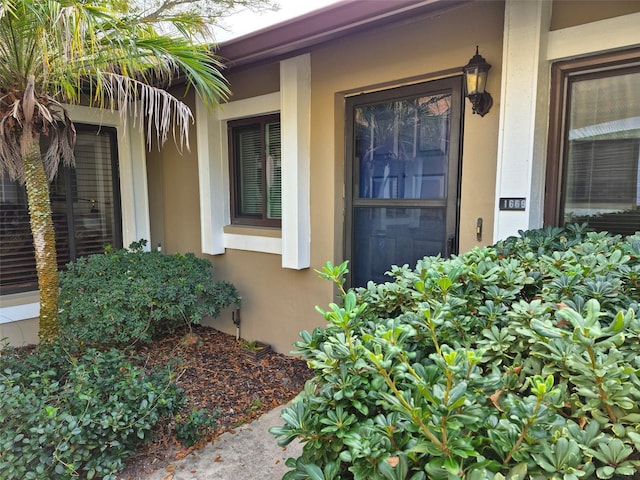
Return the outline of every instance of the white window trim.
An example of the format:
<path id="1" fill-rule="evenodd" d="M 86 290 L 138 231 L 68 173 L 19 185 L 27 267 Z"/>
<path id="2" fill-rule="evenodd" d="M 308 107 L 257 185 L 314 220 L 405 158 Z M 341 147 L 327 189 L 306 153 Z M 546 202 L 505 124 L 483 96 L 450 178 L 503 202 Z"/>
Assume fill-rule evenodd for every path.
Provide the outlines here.
<path id="1" fill-rule="evenodd" d="M 35 303 L 29 303 L 18 305 L 0 307 L 0 324 L 4 324 L 39 317 L 39 303 Z"/>
<path id="2" fill-rule="evenodd" d="M 116 131 L 118 151 L 122 213 L 122 226 L 123 244 L 128 246 L 131 242 L 143 239 L 150 239 L 150 227 L 144 133 L 133 125 L 133 120 L 123 120 L 118 112 L 67 104 L 66 108 L 73 122 L 114 127 Z M 0 324 L 35 318 L 39 316 L 39 303 L 29 303 L 7 306 L 3 305 L 6 299 L 10 299 L 13 295 L 0 297 Z"/>
<path id="3" fill-rule="evenodd" d="M 197 145 L 198 153 L 201 223 L 201 240 L 203 253 L 216 255 L 224 253 L 226 248 L 282 255 L 282 268 L 301 269 L 310 267 L 310 107 L 311 101 L 310 56 L 306 54 L 282 61 L 280 65 L 280 91 L 224 104 L 214 112 L 209 112 L 199 97 L 196 102 Z M 227 122 L 231 120 L 269 114 L 280 112 L 282 135 L 282 219 L 281 238 L 225 233 L 223 228 L 230 224 L 229 164 L 228 157 Z"/>
<path id="4" fill-rule="evenodd" d="M 541 0 L 523 2 L 518 0 L 506 0 L 505 5 L 505 19 L 503 43 L 502 79 L 495 204 L 494 241 L 514 235 L 520 230 L 542 227 L 543 221 L 547 134 L 550 101 L 549 80 L 551 62 L 574 57 L 595 54 L 640 44 L 640 12 L 549 32 L 552 2 Z M 527 199 L 527 209 L 523 211 L 499 211 L 499 197 L 523 197 Z"/>
<path id="5" fill-rule="evenodd" d="M 550 32 L 549 33 L 546 57 L 549 62 L 589 54 L 594 54 L 627 47 L 640 45 L 640 12 L 622 16 Z"/>

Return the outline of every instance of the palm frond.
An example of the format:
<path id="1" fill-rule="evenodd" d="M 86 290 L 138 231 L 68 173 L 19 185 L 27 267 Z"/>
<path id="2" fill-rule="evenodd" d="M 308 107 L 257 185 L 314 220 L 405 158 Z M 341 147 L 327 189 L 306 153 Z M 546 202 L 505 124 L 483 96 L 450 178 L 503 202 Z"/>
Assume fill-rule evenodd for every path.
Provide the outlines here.
<path id="1" fill-rule="evenodd" d="M 0 119 L 0 177 L 6 175 L 12 180 L 19 180 L 24 181 L 24 165 L 22 161 L 22 154 L 15 124 L 16 122 L 14 116 L 9 113 L 4 115 Z"/>
<path id="2" fill-rule="evenodd" d="M 100 92 L 99 99 L 108 103 L 101 105 L 112 110 L 118 110 L 125 120 L 129 114 L 142 129 L 146 120 L 146 135 L 149 148 L 154 137 L 160 146 L 165 143 L 172 126 L 175 140 L 180 145 L 185 145 L 188 149 L 188 127 L 193 121 L 193 114 L 187 105 L 177 99 L 165 90 L 123 75 L 110 72 L 103 72 L 96 79 L 96 90 Z M 176 139 L 176 129 L 179 131 Z"/>
<path id="3" fill-rule="evenodd" d="M 149 117 L 146 129 L 148 143 L 154 137 L 162 144 L 172 129 L 177 142 L 186 143 L 188 127 L 194 121 L 187 107 L 162 89 L 175 84 L 178 79 L 189 88 L 194 88 L 208 105 L 217 105 L 229 95 L 229 88 L 221 72 L 224 66 L 212 55 L 208 46 L 193 44 L 194 37 L 202 27 L 202 20 L 187 12 L 158 12 L 148 18 L 130 8 L 122 0 L 0 0 L 0 9 L 6 6 L 6 13 L 0 17 L 0 92 L 23 91 L 29 75 L 35 75 L 35 90 L 40 94 L 63 103 L 78 104 L 88 97 L 90 105 L 135 112 L 141 109 L 145 114 L 135 116 L 140 125 Z M 158 31 L 157 24 L 163 21 L 176 26 L 177 36 L 170 36 Z M 131 101 L 142 104 L 127 105 Z"/>
<path id="4" fill-rule="evenodd" d="M 23 98 L 13 100 L 7 96 L 0 98 L 0 155 L 0 176 L 7 175 L 10 179 L 24 183 L 24 170 L 22 144 L 22 136 L 27 121 L 31 123 L 31 128 L 39 135 L 46 135 L 49 139 L 49 146 L 42 157 L 47 179 L 52 180 L 57 172 L 60 162 L 68 166 L 72 166 L 74 162 L 75 128 L 63 105 L 51 99 L 25 95 Z M 24 111 L 32 110 L 32 118 L 25 117 Z"/>
<path id="5" fill-rule="evenodd" d="M 51 181 L 57 173 L 60 162 L 67 166 L 73 166 L 75 162 L 74 149 L 76 138 L 76 130 L 72 121 L 63 105 L 53 100 L 49 100 L 47 107 L 41 105 L 42 109 L 47 111 L 49 115 L 50 121 L 48 128 L 45 132 L 49 138 L 49 145 L 43 156 L 43 161 L 47 178 Z"/>

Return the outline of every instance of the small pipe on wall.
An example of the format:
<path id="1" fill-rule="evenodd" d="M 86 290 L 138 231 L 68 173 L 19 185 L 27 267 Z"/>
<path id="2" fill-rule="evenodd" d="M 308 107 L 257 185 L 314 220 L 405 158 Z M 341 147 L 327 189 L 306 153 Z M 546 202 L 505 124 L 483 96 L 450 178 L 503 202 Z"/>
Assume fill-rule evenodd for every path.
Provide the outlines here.
<path id="1" fill-rule="evenodd" d="M 240 325 L 241 321 L 240 312 L 240 308 L 236 308 L 232 313 L 232 320 L 234 324 L 236 327 L 236 340 L 240 340 Z"/>

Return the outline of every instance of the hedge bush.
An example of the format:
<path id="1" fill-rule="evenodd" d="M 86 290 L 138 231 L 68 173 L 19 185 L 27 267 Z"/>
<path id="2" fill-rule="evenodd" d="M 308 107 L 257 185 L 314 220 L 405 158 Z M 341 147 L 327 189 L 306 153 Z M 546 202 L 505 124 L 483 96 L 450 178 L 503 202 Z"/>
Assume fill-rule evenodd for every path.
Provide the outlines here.
<path id="1" fill-rule="evenodd" d="M 216 318 L 224 308 L 233 305 L 240 306 L 241 299 L 235 287 L 227 281 L 213 281 L 211 263 L 190 253 L 167 255 L 154 251 L 144 252 L 145 240 L 131 244 L 130 249 L 108 250 L 104 253 L 81 258 L 67 265 L 67 271 L 61 272 L 60 323 L 63 335 L 73 340 L 92 345 L 122 346 L 140 341 L 149 342 L 155 333 L 173 329 L 182 324 L 198 324 L 206 314 Z"/>
<path id="2" fill-rule="evenodd" d="M 149 437 L 153 428 L 161 419 L 175 414 L 185 404 L 186 398 L 173 381 L 174 374 L 169 368 L 148 374 L 133 364 L 130 357 L 117 350 L 98 351 L 90 348 L 83 352 L 73 348 L 55 344 L 40 347 L 29 355 L 3 350 L 0 361 L 0 478 L 7 480 L 41 479 L 100 478 L 115 480 L 117 472 L 123 468 L 125 459 L 135 452 L 137 446 Z"/>
<path id="3" fill-rule="evenodd" d="M 271 429 L 283 446 L 296 438 L 305 443 L 301 457 L 287 460 L 291 469 L 283 479 L 333 480 L 338 479 L 398 480 L 451 479 L 599 479 L 640 477 L 640 381 L 637 374 L 640 363 L 640 234 L 626 238 L 585 231 L 582 227 L 569 226 L 566 230 L 555 228 L 526 232 L 493 245 L 447 259 L 428 257 L 418 262 L 415 268 L 392 266 L 390 282 L 347 291 L 342 287 L 347 267 L 327 264 L 321 275 L 338 283 L 342 298 L 341 305 L 331 304 L 323 314 L 329 325 L 302 334 L 296 348 L 316 373 L 293 404 L 283 411 L 284 425 Z"/>

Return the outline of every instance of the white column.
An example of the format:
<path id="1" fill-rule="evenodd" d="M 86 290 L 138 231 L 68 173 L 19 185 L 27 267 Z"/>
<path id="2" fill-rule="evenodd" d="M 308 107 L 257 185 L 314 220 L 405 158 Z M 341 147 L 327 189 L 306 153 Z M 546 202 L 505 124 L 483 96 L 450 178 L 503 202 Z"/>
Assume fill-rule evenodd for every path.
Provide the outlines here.
<path id="1" fill-rule="evenodd" d="M 147 149 L 143 131 L 134 124 L 134 120 L 130 118 L 123 127 L 126 132 L 124 143 L 129 145 L 130 151 L 129 157 L 131 173 L 126 185 L 124 185 L 121 171 L 121 189 L 130 191 L 127 195 L 133 199 L 133 226 L 130 222 L 123 222 L 123 246 L 128 247 L 132 242 L 144 239 L 150 242 L 151 238 L 150 215 L 147 175 L 146 153 Z M 125 198 L 122 198 L 123 212 L 127 211 Z M 124 148 L 119 139 L 119 152 L 121 153 Z M 152 248 L 149 242 L 146 248 Z M 120 165 L 124 164 L 121 159 Z"/>
<path id="2" fill-rule="evenodd" d="M 224 214 L 229 211 L 228 190 L 228 169 L 225 156 L 221 154 L 222 146 L 227 144 L 225 135 L 221 132 L 222 122 L 217 119 L 217 112 L 209 111 L 200 97 L 196 95 L 195 117 L 200 203 L 201 243 L 202 252 L 208 254 L 221 254 L 225 252 L 223 228 L 228 222 Z"/>
<path id="3" fill-rule="evenodd" d="M 281 61 L 280 66 L 281 117 L 282 139 L 282 268 L 301 269 L 310 267 L 310 119 L 311 97 L 311 62 L 309 54 L 299 56 Z"/>
<path id="4" fill-rule="evenodd" d="M 503 48 L 503 62 L 499 136 L 497 166 L 494 241 L 518 234 L 518 230 L 541 227 L 543 219 L 544 179 L 546 148 L 546 120 L 548 116 L 548 65 L 546 59 L 546 47 L 552 2 L 544 0 L 507 0 L 505 4 L 505 18 Z M 526 207 L 525 211 L 505 211 L 499 209 L 499 198 L 526 198 Z"/>

